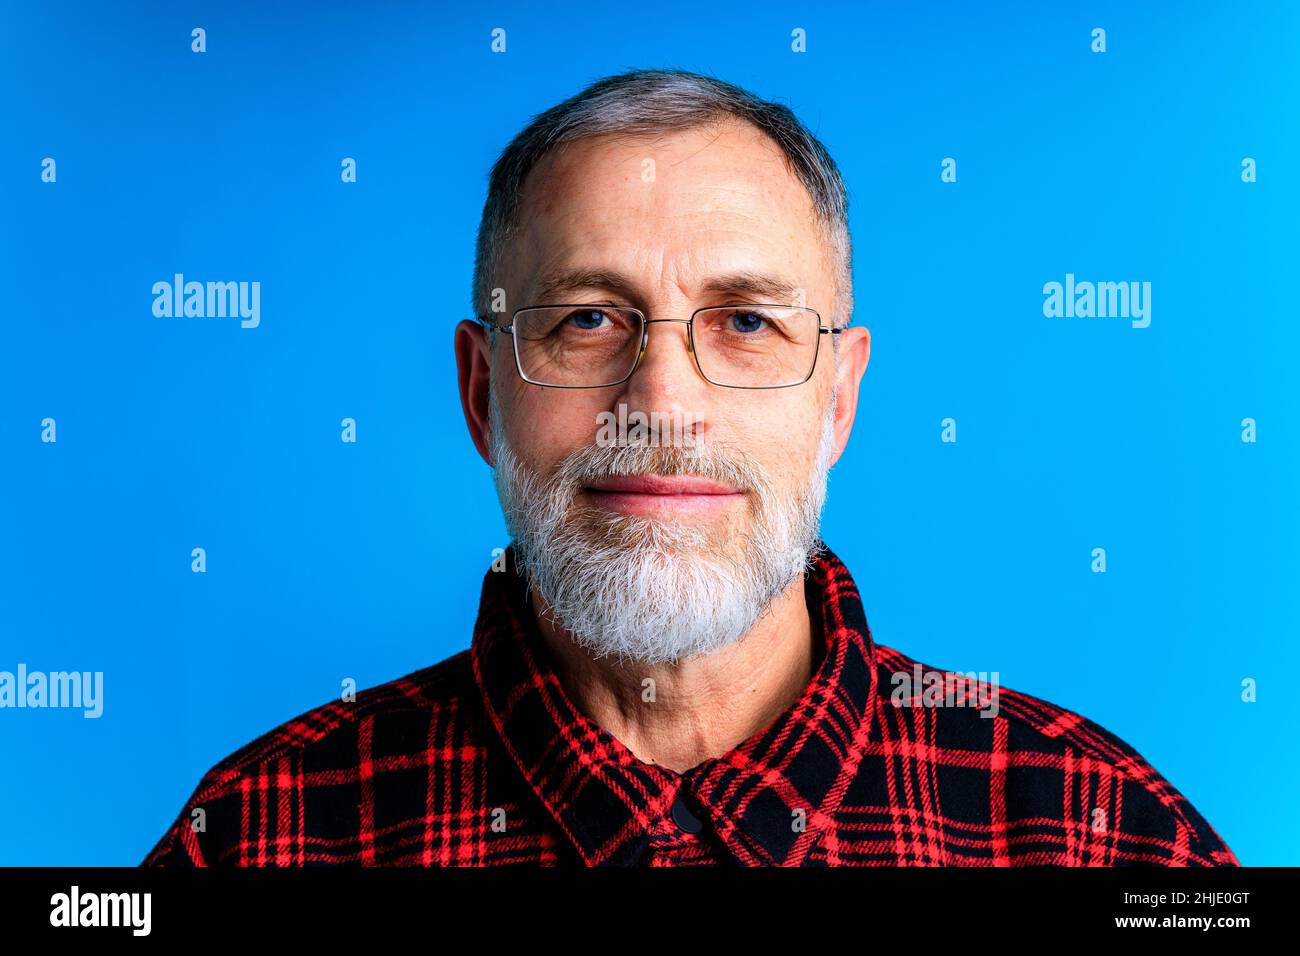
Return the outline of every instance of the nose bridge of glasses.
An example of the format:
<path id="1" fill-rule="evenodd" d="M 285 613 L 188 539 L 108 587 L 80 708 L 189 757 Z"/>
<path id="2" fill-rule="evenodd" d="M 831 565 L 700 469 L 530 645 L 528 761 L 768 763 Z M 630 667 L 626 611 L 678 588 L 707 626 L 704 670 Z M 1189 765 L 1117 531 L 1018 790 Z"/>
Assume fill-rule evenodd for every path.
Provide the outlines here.
<path id="1" fill-rule="evenodd" d="M 693 331 L 693 316 L 685 319 L 643 319 L 643 331 L 638 360 L 644 356 L 648 344 L 649 334 L 649 326 L 653 324 L 683 324 L 688 326 L 686 338 L 687 351 L 694 354 Z"/>

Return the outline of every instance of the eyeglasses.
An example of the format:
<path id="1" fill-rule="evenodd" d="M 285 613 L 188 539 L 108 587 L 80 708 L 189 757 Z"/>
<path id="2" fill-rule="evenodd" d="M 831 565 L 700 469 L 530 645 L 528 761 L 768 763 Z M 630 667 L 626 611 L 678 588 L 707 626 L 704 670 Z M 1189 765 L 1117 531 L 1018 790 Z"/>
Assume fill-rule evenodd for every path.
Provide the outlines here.
<path id="1" fill-rule="evenodd" d="M 641 310 L 629 307 L 582 304 L 563 304 L 515 309 L 509 326 L 498 326 L 482 316 L 478 319 L 486 328 L 511 332 L 518 372 L 526 383 L 556 388 L 597 388 L 622 384 L 632 377 L 648 345 L 648 325 L 658 323 L 687 323 L 687 344 L 701 375 L 712 384 L 734 388 L 780 388 L 796 386 L 808 381 L 814 372 L 822 334 L 840 335 L 842 329 L 822 326 L 818 312 L 804 307 L 748 304 L 708 307 L 696 310 L 689 319 L 647 319 Z"/>

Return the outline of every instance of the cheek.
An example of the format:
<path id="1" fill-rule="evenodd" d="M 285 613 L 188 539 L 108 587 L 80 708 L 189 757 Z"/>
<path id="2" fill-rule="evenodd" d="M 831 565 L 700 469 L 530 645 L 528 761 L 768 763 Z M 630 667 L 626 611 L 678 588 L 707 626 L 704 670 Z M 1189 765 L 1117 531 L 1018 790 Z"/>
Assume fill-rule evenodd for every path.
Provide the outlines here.
<path id="1" fill-rule="evenodd" d="M 520 382 L 518 387 L 512 388 L 510 397 L 502 396 L 502 409 L 508 441 L 515 454 L 528 466 L 544 474 L 549 473 L 567 456 L 578 449 L 592 444 L 597 430 L 596 416 L 601 407 L 599 402 L 576 391 L 567 393 L 561 390 L 540 389 Z"/>
<path id="2" fill-rule="evenodd" d="M 801 484 L 807 479 L 815 461 L 820 437 L 820 430 L 810 421 L 796 432 L 786 435 L 778 445 L 783 458 L 781 470 L 777 476 L 778 480 L 788 484 Z"/>
<path id="3" fill-rule="evenodd" d="M 797 402 L 770 401 L 765 405 L 755 401 L 752 415 L 731 418 L 726 424 L 728 442 L 735 453 L 750 457 L 767 470 L 774 481 L 783 484 L 802 482 L 807 478 L 815 461 L 821 437 L 822 417 L 804 396 Z"/>

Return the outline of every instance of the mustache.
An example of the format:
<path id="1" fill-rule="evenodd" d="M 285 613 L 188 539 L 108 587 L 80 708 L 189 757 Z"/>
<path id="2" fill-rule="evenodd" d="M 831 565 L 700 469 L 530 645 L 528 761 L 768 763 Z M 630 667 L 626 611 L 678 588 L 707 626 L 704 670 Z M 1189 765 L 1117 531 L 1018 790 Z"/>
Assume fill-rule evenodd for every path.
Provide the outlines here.
<path id="1" fill-rule="evenodd" d="M 667 476 L 696 476 L 719 482 L 743 492 L 764 492 L 772 486 L 766 471 L 751 458 L 724 443 L 711 442 L 690 447 L 636 444 L 588 445 L 569 454 L 553 472 L 553 482 L 574 490 L 602 479 L 638 475 Z"/>

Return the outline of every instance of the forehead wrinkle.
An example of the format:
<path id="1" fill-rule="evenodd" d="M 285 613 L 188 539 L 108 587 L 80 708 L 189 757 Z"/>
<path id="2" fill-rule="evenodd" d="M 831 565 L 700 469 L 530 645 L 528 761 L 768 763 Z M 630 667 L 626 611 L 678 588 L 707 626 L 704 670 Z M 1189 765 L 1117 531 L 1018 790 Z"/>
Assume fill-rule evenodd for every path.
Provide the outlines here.
<path id="1" fill-rule="evenodd" d="M 569 299 L 580 290 L 588 289 L 614 293 L 633 299 L 640 297 L 639 285 L 635 278 L 612 268 L 596 267 L 561 268 L 544 273 L 534 282 L 532 297 L 538 304 L 559 304 L 561 300 Z M 707 275 L 700 279 L 694 292 L 688 279 L 662 277 L 663 281 L 672 281 L 687 299 L 695 299 L 708 294 L 735 293 L 768 299 L 775 303 L 792 301 L 797 291 L 803 287 L 777 274 L 768 274 L 757 270 L 741 269 Z"/>
<path id="2" fill-rule="evenodd" d="M 708 170 L 698 179 L 689 175 L 674 179 L 669 189 L 641 189 L 631 173 L 600 176 L 598 189 L 583 180 L 584 166 L 593 163 L 625 170 L 636 154 L 606 157 L 573 149 L 556 156 L 526 192 L 522 240 L 534 252 L 515 261 L 526 269 L 530 258 L 540 276 L 525 281 L 531 304 L 559 303 L 568 289 L 596 288 L 631 297 L 674 289 L 687 300 L 701 293 L 735 291 L 756 294 L 761 290 L 777 301 L 792 299 L 796 288 L 811 293 L 822 283 L 813 276 L 781 275 L 786 255 L 772 244 L 786 246 L 803 265 L 819 274 L 826 249 L 809 258 L 801 249 L 811 237 L 800 234 L 813 202 L 804 187 L 782 162 L 771 167 L 781 175 L 753 175 L 754 170 Z M 627 234 L 627 220 L 645 214 L 657 219 L 652 247 Z M 772 273 L 768 282 L 726 281 L 706 272 L 723 274 Z M 749 142 L 724 141 L 721 145 L 733 152 L 757 144 L 764 152 L 775 147 L 760 136 Z M 618 259 L 589 255 L 609 240 L 618 242 Z M 676 167 L 716 144 L 719 134 L 672 163 Z M 585 285 L 578 276 L 558 277 L 550 273 L 583 269 L 593 274 Z M 738 249 L 748 255 L 727 262 Z"/>

